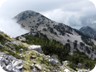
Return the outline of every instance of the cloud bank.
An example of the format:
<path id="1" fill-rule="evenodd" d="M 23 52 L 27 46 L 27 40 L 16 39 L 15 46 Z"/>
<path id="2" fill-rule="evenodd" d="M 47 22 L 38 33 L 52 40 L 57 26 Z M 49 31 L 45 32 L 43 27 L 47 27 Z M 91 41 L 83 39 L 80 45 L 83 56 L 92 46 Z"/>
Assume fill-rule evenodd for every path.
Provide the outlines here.
<path id="1" fill-rule="evenodd" d="M 32 10 L 38 12 L 39 12 L 49 18 L 53 20 L 61 23 L 61 22 L 74 28 L 77 28 L 78 29 L 82 27 L 83 26 L 91 26 L 95 28 L 96 30 L 96 8 L 94 4 L 89 0 L 7 0 L 0 8 L 0 30 L 1 30 L 12 36 L 16 34 L 13 33 L 21 34 L 19 33 L 17 32 L 21 32 L 22 33 L 23 29 L 22 31 L 19 30 L 21 28 L 15 24 L 17 23 L 11 22 L 11 19 L 19 13 L 26 10 Z M 20 28 L 18 29 L 16 28 Z"/>
<path id="2" fill-rule="evenodd" d="M 7 20 L 2 20 L 4 19 L 0 20 L 0 31 L 2 31 L 7 34 L 11 36 L 12 37 L 16 37 L 23 34 L 30 32 L 26 30 L 22 28 L 21 27 L 21 26 L 17 24 L 14 20 L 9 19 Z"/>
<path id="3" fill-rule="evenodd" d="M 4 3 L 8 0 L 0 0 L 0 8 Z"/>
<path id="4" fill-rule="evenodd" d="M 49 11 L 44 12 L 43 14 L 49 18 L 50 18 L 58 22 L 62 22 L 70 26 L 78 29 L 82 27 L 83 26 L 91 26 L 96 28 L 96 10 L 95 5 L 91 2 L 87 0 L 81 0 L 77 2 L 72 2 L 62 6 L 61 8 L 56 9 Z"/>

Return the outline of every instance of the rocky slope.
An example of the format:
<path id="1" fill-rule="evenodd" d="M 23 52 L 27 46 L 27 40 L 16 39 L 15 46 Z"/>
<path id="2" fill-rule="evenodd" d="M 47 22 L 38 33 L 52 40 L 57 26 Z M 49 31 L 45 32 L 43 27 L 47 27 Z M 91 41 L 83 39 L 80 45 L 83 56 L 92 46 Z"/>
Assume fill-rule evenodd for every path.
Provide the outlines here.
<path id="1" fill-rule="evenodd" d="M 89 70 L 93 69 L 96 63 L 96 42 L 95 40 L 88 37 L 79 31 L 68 26 L 64 24 L 55 22 L 36 12 L 32 11 L 28 10 L 30 11 L 25 11 L 15 16 L 15 18 L 20 25 L 24 28 L 30 31 L 29 33 L 16 37 L 15 39 L 11 38 L 7 35 L 0 31 L 0 69 L 5 72 L 65 72 L 67 71 L 72 72 L 76 72 L 80 71 L 82 72 L 86 71 L 89 72 Z"/>
<path id="2" fill-rule="evenodd" d="M 88 37 L 92 38 L 96 40 L 96 31 L 92 28 L 88 26 L 84 27 L 83 26 L 80 30 L 81 32 L 87 36 L 90 36 Z"/>
<path id="3" fill-rule="evenodd" d="M 0 32 L 0 68 L 1 68 L 3 72 L 58 72 L 66 70 L 64 69 L 68 69 L 73 72 L 74 72 L 74 70 L 70 68 L 70 67 L 66 65 L 67 62 L 66 61 L 61 64 L 56 55 L 51 55 L 53 56 L 46 55 L 44 54 L 40 45 L 30 45 L 26 43 L 19 41 L 15 39 L 13 39 L 8 36 L 2 32 Z"/>
<path id="4" fill-rule="evenodd" d="M 56 53 L 54 53 L 58 49 L 59 54 L 62 55 L 62 50 L 65 51 L 67 50 L 65 49 L 60 48 L 64 46 L 59 43 L 55 41 L 50 41 L 49 39 L 45 40 L 47 39 L 41 39 L 41 40 L 37 38 L 36 39 L 35 41 L 33 36 L 32 38 L 32 34 L 30 38 L 30 36 L 26 34 L 21 37 L 23 38 L 19 37 L 16 38 L 20 40 L 13 39 L 8 36 L 2 32 L 0 32 L 0 71 L 3 72 L 63 72 L 70 71 L 68 72 L 73 72 L 77 71 L 73 69 L 75 66 L 70 68 L 71 62 L 72 61 L 65 61 L 67 60 L 61 62 L 57 54 L 56 56 Z M 46 49 L 48 54 L 51 49 L 49 48 L 53 48 L 52 50 L 53 52 L 49 54 L 52 54 L 50 55 L 46 55 L 42 52 L 44 51 L 45 53 Z M 88 72 L 90 71 L 82 68 L 76 70 L 81 71 L 88 71 Z M 39 45 L 35 45 L 33 44 L 38 44 L 39 42 Z M 30 39 L 34 40 L 33 41 L 29 40 Z M 59 50 L 59 49 L 61 49 L 60 53 Z M 41 36 L 43 37 L 42 34 Z M 46 48 L 45 50 L 43 49 Z M 26 40 L 25 38 L 25 37 L 26 37 Z M 27 39 L 28 37 L 29 39 Z M 45 43 L 46 41 L 46 45 Z M 41 45 L 42 43 L 42 47 Z M 46 46 L 47 43 L 47 47 Z M 55 51 L 54 51 L 54 50 L 55 48 Z M 24 37 L 23 36 L 26 36 Z"/>
<path id="5" fill-rule="evenodd" d="M 86 69 L 90 69 L 88 68 L 92 69 L 93 68 L 95 63 L 96 63 L 96 41 L 93 39 L 85 35 L 79 31 L 68 26 L 64 24 L 55 22 L 56 21 L 53 21 L 44 16 L 39 13 L 32 11 L 29 10 L 27 11 L 22 12 L 16 16 L 15 15 L 15 19 L 16 19 L 18 24 L 19 24 L 24 28 L 30 31 L 30 33 L 28 33 L 19 37 L 16 38 L 19 40 L 23 38 L 24 38 L 27 40 L 22 42 L 27 42 L 29 44 L 38 44 L 42 46 L 43 48 L 44 53 L 50 55 L 54 54 L 58 55 L 60 60 L 62 61 L 67 60 L 71 62 L 70 65 L 72 67 L 75 69 L 78 68 L 78 65 L 82 65 L 80 66 Z"/>

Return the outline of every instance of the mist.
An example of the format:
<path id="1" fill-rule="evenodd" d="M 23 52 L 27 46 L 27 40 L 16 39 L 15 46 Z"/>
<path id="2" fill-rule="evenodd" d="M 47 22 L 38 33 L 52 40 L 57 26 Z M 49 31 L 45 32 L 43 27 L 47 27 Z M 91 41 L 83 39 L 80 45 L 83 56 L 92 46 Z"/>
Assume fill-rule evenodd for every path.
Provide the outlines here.
<path id="1" fill-rule="evenodd" d="M 96 28 L 96 17 L 92 17 L 95 16 L 96 16 L 96 8 L 94 4 L 95 3 L 93 3 L 89 0 L 45 0 L 47 1 L 43 0 L 38 1 L 40 0 L 4 0 L 7 1 L 3 3 L 1 7 L 0 5 L 0 30 L 6 33 L 12 37 L 15 37 L 23 34 L 29 32 L 20 27 L 19 24 L 18 24 L 13 20 L 11 19 L 15 16 L 21 12 L 27 10 L 32 10 L 38 12 L 51 19 L 57 22 L 63 23 L 77 29 L 79 29 L 84 26 L 90 26 L 94 27 L 95 30 Z"/>
<path id="2" fill-rule="evenodd" d="M 4 19 L 0 19 L 0 31 L 2 31 L 11 37 L 15 38 L 16 37 L 29 32 L 30 31 L 28 31 L 24 29 L 18 24 L 14 21 L 16 20 L 10 19 L 6 20 Z"/>

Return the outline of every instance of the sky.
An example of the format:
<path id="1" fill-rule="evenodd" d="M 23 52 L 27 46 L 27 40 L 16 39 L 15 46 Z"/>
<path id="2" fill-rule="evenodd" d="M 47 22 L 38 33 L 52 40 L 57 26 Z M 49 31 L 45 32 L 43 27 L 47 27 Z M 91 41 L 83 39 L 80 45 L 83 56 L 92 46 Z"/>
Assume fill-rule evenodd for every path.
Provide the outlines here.
<path id="1" fill-rule="evenodd" d="M 0 0 L 0 30 L 3 31 L 9 35 L 11 35 L 13 37 L 17 36 L 21 34 L 23 34 L 29 32 L 23 29 L 14 21 L 11 19 L 19 13 L 26 10 L 32 10 L 38 12 L 51 19 L 57 22 L 63 23 L 72 27 L 78 29 L 84 26 L 90 26 L 94 28 L 95 30 L 96 28 L 96 0 Z"/>
<path id="2" fill-rule="evenodd" d="M 0 31 L 2 31 L 6 33 L 12 37 L 15 37 L 28 32 L 28 31 L 23 29 L 14 21 L 11 19 L 13 18 L 19 13 L 26 10 L 32 10 L 38 12 L 55 21 L 63 23 L 72 27 L 78 29 L 81 27 L 86 26 L 90 26 L 94 28 L 95 30 L 96 28 L 96 0 L 0 0 Z M 96 68 L 93 69 L 95 70 L 90 72 L 92 72 L 96 71 Z M 4 72 L 2 71 L 0 71 L 0 72 Z"/>

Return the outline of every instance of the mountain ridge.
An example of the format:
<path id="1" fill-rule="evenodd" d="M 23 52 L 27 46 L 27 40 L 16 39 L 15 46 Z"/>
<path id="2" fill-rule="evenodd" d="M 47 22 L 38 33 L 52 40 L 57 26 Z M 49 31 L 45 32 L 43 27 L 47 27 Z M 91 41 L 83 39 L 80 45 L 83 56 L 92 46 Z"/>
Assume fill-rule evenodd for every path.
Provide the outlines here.
<path id="1" fill-rule="evenodd" d="M 43 54 L 44 53 L 40 51 L 42 51 L 41 46 L 38 45 L 28 44 L 24 42 L 22 42 L 19 40 L 18 40 L 11 38 L 7 35 L 2 32 L 0 32 L 0 66 L 3 70 L 4 69 L 5 72 L 32 72 L 30 71 L 35 72 L 45 72 L 43 71 L 50 72 L 61 71 L 66 69 L 66 67 L 62 68 L 63 66 L 59 61 L 56 55 L 51 56 Z M 71 71 L 75 71 L 74 70 L 70 68 L 70 67 L 66 65 L 68 69 L 69 68 Z"/>
<path id="2" fill-rule="evenodd" d="M 87 26 L 80 28 L 80 31 L 87 36 L 89 36 L 91 38 L 96 39 L 96 31 L 92 28 L 88 26 Z"/>
<path id="3" fill-rule="evenodd" d="M 18 24 L 19 24 L 25 29 L 29 30 L 31 32 L 22 35 L 15 38 L 11 38 L 7 35 L 2 32 L 0 32 L 0 64 L 3 69 L 8 72 L 45 72 L 65 72 L 66 70 L 72 72 L 85 71 L 89 72 L 89 70 L 93 69 L 96 63 L 96 41 L 93 39 L 85 35 L 81 32 L 62 23 L 58 23 L 49 19 L 46 17 L 37 12 L 28 10 L 28 11 L 21 12 L 21 13 L 14 17 L 14 19 L 16 19 Z"/>
<path id="4" fill-rule="evenodd" d="M 93 62 L 96 58 L 96 51 L 95 47 L 96 45 L 96 41 L 93 39 L 85 35 L 81 32 L 80 31 L 70 27 L 62 23 L 58 23 L 47 18 L 39 13 L 35 12 L 36 13 L 33 13 L 33 11 L 28 13 L 28 11 L 23 11 L 25 12 L 21 12 L 21 13 L 16 16 L 15 15 L 15 19 L 16 19 L 18 24 L 19 24 L 24 28 L 30 31 L 27 35 L 27 36 L 32 37 L 32 35 L 34 40 L 34 36 L 39 36 L 36 38 L 41 37 L 38 35 L 42 34 L 48 38 L 50 40 L 54 40 L 58 42 L 59 42 L 65 46 L 68 45 L 69 48 L 70 46 L 69 54 L 68 52 L 69 57 L 75 54 L 76 52 L 79 56 L 79 51 L 81 54 L 82 52 L 84 56 L 85 54 L 88 58 L 93 60 Z M 26 17 L 26 13 L 28 15 L 30 13 L 31 13 L 35 14 L 34 16 L 30 16 L 30 15 Z M 22 20 L 23 16 L 22 14 L 25 14 L 24 18 L 25 17 L 27 18 L 23 19 Z M 33 40 L 31 38 L 29 39 L 28 38 L 25 40 L 31 41 L 29 40 Z M 26 35 L 24 36 L 24 35 L 20 37 L 22 37 L 26 38 Z M 19 15 L 20 15 L 20 19 L 19 17 L 20 20 L 18 20 Z M 38 45 L 38 42 L 37 43 Z"/>

